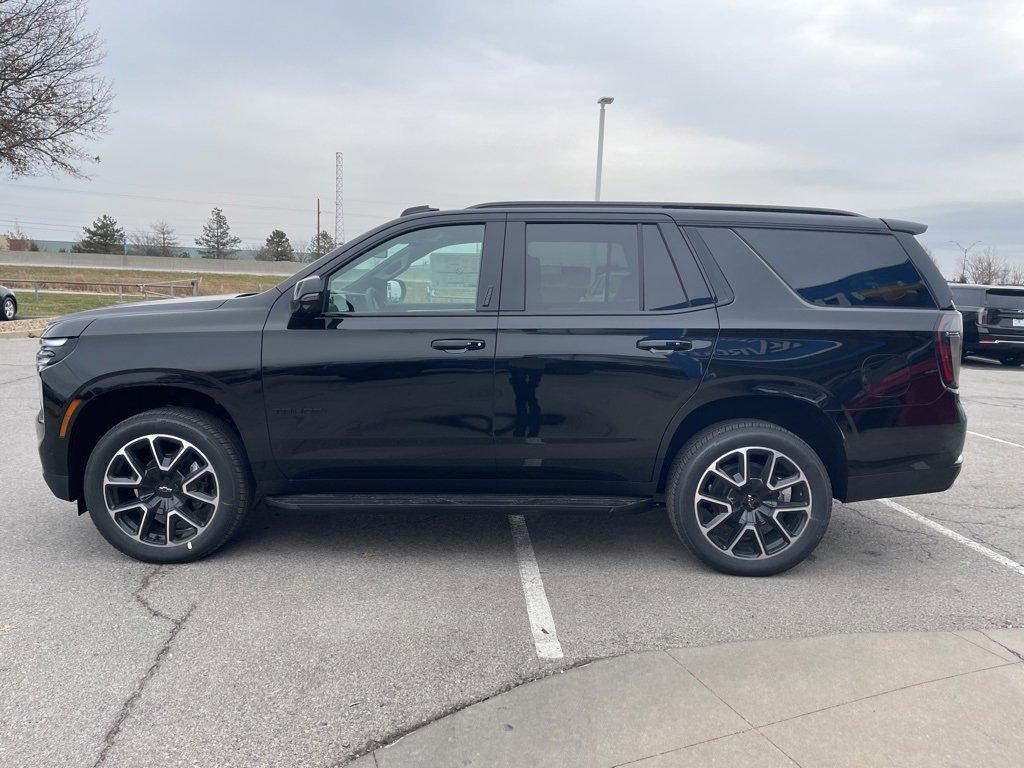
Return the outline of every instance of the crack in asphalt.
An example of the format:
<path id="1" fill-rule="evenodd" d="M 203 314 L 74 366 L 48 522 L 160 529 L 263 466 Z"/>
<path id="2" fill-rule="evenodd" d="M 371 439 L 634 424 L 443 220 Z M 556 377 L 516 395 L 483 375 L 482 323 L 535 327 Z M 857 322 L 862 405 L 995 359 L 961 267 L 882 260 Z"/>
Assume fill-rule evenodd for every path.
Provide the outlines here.
<path id="1" fill-rule="evenodd" d="M 141 697 L 147 685 L 159 670 L 167 656 L 175 639 L 197 606 L 193 602 L 181 617 L 175 618 L 154 607 L 142 594 L 150 585 L 155 576 L 160 572 L 162 566 L 157 566 L 145 576 L 137 589 L 133 592 L 133 598 L 152 617 L 167 621 L 172 624 L 169 634 L 160 647 L 152 663 L 139 680 L 135 688 L 121 705 L 114 722 L 104 735 L 102 748 L 92 767 L 97 768 L 106 764 L 109 753 L 136 703 Z"/>
<path id="2" fill-rule="evenodd" d="M 459 701 L 416 723 L 396 728 L 377 739 L 370 739 L 347 755 L 328 764 L 328 768 L 340 768 L 366 755 L 393 744 L 404 737 L 450 715 L 508 692 L 523 685 L 541 680 L 600 661 L 628 655 L 628 650 L 623 652 L 604 656 L 585 657 L 557 667 L 542 669 L 535 673 L 510 683 L 501 686 L 488 694 Z"/>
<path id="3" fill-rule="evenodd" d="M 134 599 L 152 616 L 176 624 L 181 620 L 173 617 L 163 612 L 156 608 L 143 596 L 143 592 L 148 589 L 157 575 L 161 572 L 162 566 L 158 565 L 147 574 L 133 594 Z"/>

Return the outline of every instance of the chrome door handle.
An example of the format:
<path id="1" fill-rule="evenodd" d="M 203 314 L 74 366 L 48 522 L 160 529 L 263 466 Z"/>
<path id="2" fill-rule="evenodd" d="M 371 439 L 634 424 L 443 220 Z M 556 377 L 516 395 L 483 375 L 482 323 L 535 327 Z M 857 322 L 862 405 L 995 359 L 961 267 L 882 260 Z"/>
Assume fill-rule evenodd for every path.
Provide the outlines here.
<path id="1" fill-rule="evenodd" d="M 449 352 L 460 352 L 481 350 L 486 346 L 484 340 L 474 339 L 438 339 L 431 342 L 431 347 L 438 350 Z"/>
<path id="2" fill-rule="evenodd" d="M 691 350 L 694 344 L 690 341 L 677 339 L 665 340 L 643 339 L 637 342 L 637 348 L 645 350 L 686 351 Z"/>

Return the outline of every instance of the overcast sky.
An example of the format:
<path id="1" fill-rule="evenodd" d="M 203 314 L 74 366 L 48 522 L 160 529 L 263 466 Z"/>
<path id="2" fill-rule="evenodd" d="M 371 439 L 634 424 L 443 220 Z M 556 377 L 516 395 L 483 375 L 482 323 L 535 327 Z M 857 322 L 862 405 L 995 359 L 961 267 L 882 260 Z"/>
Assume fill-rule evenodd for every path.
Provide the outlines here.
<path id="1" fill-rule="evenodd" d="M 603 198 L 814 205 L 920 220 L 932 226 L 922 240 L 952 272 L 952 239 L 995 246 L 1004 256 L 1024 260 L 1024 2 L 830 2 L 826 0 L 742 0 L 646 2 L 311 2 L 91 0 L 90 23 L 101 28 L 117 97 L 108 135 L 94 147 L 102 159 L 87 182 L 48 177 L 0 181 L 0 231 L 19 219 L 24 231 L 38 238 L 73 239 L 97 214 L 111 213 L 130 231 L 164 218 L 189 245 L 214 204 L 223 207 L 236 234 L 255 244 L 275 227 L 302 241 L 313 234 L 316 195 L 322 199 L 324 229 L 333 230 L 335 150 L 345 152 L 345 228 L 350 238 L 416 204 L 452 207 L 500 199 L 589 199 L 593 193 L 598 96 L 615 96 L 607 118 Z"/>

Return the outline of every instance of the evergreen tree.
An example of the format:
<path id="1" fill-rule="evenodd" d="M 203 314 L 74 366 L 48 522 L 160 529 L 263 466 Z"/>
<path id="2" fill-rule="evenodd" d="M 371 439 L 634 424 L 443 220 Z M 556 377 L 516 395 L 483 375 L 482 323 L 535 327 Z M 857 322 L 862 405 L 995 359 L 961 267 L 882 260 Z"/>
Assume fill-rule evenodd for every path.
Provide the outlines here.
<path id="1" fill-rule="evenodd" d="M 327 231 L 322 231 L 310 241 L 309 248 L 309 252 L 310 260 L 315 260 L 319 258 L 332 250 L 336 247 L 334 240 Z"/>
<path id="2" fill-rule="evenodd" d="M 205 258 L 226 259 L 232 258 L 237 251 L 237 246 L 241 243 L 241 239 L 230 234 L 230 229 L 226 217 L 220 208 L 213 208 L 209 219 L 203 230 L 202 236 L 195 240 L 196 245 L 201 246 L 200 251 Z"/>
<path id="3" fill-rule="evenodd" d="M 295 261 L 294 250 L 286 234 L 282 230 L 275 229 L 267 238 L 263 247 L 258 250 L 256 256 L 257 260 L 270 261 Z"/>
<path id="4" fill-rule="evenodd" d="M 102 215 L 94 221 L 90 227 L 83 228 L 84 235 L 80 242 L 75 244 L 74 250 L 78 252 L 93 253 L 119 253 L 123 251 L 125 242 L 125 232 L 117 224 L 115 219 L 107 215 Z"/>

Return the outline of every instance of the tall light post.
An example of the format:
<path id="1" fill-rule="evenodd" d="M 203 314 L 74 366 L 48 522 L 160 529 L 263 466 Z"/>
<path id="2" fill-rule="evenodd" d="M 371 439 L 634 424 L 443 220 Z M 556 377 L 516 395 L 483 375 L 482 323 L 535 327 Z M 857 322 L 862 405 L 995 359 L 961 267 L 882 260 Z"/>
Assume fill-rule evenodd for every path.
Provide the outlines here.
<path id="1" fill-rule="evenodd" d="M 599 129 L 597 151 L 596 183 L 595 188 L 595 201 L 600 201 L 601 197 L 602 170 L 603 158 L 604 127 L 605 123 L 605 107 L 614 101 L 614 97 L 601 97 L 597 102 L 600 106 Z"/>

